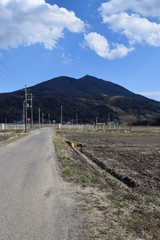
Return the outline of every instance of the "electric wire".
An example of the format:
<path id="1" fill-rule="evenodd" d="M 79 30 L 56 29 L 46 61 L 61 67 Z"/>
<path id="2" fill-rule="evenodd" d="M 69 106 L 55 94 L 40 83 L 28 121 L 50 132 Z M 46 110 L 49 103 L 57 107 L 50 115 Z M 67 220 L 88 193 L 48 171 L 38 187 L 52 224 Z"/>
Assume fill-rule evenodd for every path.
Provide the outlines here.
<path id="1" fill-rule="evenodd" d="M 0 60 L 0 79 L 3 79 L 1 80 L 6 81 L 10 84 L 15 88 L 20 89 L 21 87 L 21 85 L 19 81 L 17 81 L 6 65 L 1 61 L 3 60 Z"/>
<path id="2" fill-rule="evenodd" d="M 14 80 L 14 81 L 19 87 L 20 82 L 16 80 L 16 78 L 14 76 L 4 63 L 4 61 L 3 63 L 1 59 L 0 61 L 0 64 L 6 72 L 5 71 L 5 75 L 9 77 L 10 79 Z"/>

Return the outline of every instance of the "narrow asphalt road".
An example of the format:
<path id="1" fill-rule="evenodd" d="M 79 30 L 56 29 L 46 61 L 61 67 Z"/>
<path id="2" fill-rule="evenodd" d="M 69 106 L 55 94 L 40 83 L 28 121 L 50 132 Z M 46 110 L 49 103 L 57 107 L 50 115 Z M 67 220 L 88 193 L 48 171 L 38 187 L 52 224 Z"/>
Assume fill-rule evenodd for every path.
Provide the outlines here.
<path id="1" fill-rule="evenodd" d="M 75 203 L 69 186 L 61 178 L 59 174 L 55 152 L 50 129 L 34 130 L 29 136 L 7 145 L 0 147 L 0 240 L 69 240 L 84 239 L 79 231 L 81 223 L 79 221 L 76 217 Z"/>

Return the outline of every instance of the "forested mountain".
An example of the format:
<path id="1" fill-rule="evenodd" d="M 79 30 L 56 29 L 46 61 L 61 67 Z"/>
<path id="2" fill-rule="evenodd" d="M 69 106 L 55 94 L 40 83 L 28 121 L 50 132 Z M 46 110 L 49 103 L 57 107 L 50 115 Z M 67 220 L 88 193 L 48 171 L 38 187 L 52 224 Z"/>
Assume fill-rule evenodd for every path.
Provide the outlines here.
<path id="1" fill-rule="evenodd" d="M 40 107 L 44 115 L 44 119 L 47 123 L 48 120 L 59 122 L 60 120 L 60 114 L 61 104 L 63 107 L 63 122 L 76 122 L 76 118 L 79 123 L 88 123 L 95 122 L 96 116 L 99 122 L 105 122 L 110 121 L 127 122 L 130 124 L 146 124 L 149 117 L 151 124 L 160 124 L 160 102 L 155 101 L 134 93 L 119 85 L 90 76 L 87 75 L 79 79 L 76 79 L 64 76 L 55 78 L 30 87 L 29 90 L 33 95 L 34 117 L 34 122 L 38 121 L 38 108 Z M 23 112 L 24 91 L 22 90 L 10 93 L 0 94 L 0 122 L 8 122 L 21 121 Z"/>

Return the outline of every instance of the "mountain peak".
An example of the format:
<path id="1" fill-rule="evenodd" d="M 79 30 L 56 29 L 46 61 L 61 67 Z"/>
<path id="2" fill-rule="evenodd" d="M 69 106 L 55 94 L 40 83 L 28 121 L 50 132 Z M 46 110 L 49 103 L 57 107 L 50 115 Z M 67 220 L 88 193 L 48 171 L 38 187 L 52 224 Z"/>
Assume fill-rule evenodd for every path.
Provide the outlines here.
<path id="1" fill-rule="evenodd" d="M 86 80 L 93 79 L 97 79 L 97 80 L 99 79 L 91 75 L 86 74 L 88 75 L 86 75 L 81 78 L 78 79 L 88 79 Z"/>
<path id="2" fill-rule="evenodd" d="M 31 87 L 30 90 L 34 96 L 34 112 L 35 116 L 34 118 L 37 122 L 38 116 L 38 108 L 41 108 L 45 115 L 45 119 L 48 119 L 48 114 L 57 122 L 59 121 L 60 111 L 60 106 L 63 105 L 63 111 L 64 121 L 70 121 L 75 118 L 76 114 L 78 114 L 78 118 L 80 122 L 87 123 L 93 122 L 97 116 L 100 122 L 106 122 L 109 113 L 113 122 L 116 118 L 120 121 L 130 121 L 131 118 L 133 122 L 144 121 L 146 112 L 154 115 L 159 114 L 160 110 L 159 109 L 160 103 L 157 102 L 136 94 L 117 84 L 94 77 L 95 76 L 85 75 L 84 77 L 77 79 L 65 76 L 54 78 Z M 2 123 L 6 117 L 11 122 L 16 120 L 20 120 L 22 115 L 22 106 L 24 98 L 24 94 L 20 91 L 16 91 L 13 97 L 10 93 L 4 95 L 0 94 L 0 103 L 1 107 L 0 112 L 0 120 Z"/>

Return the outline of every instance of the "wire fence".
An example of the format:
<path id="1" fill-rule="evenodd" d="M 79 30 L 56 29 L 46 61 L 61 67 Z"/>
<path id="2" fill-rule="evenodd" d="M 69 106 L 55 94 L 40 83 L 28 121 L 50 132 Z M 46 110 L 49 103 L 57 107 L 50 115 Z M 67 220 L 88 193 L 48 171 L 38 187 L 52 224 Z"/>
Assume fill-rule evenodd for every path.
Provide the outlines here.
<path id="1" fill-rule="evenodd" d="M 98 125 L 92 124 L 33 124 L 33 129 L 43 128 L 46 127 L 53 128 L 56 130 L 78 131 L 95 131 L 99 132 L 114 131 L 123 131 L 142 132 L 160 132 L 160 127 L 156 127 L 140 126 L 129 126 L 126 124 L 121 125 L 110 123 L 108 124 L 96 124 Z M 0 131 L 13 130 L 21 130 L 25 131 L 25 124 L 16 124 L 0 123 Z M 30 130 L 32 125 L 28 124 L 27 127 L 28 130 Z"/>
<path id="2" fill-rule="evenodd" d="M 25 125 L 23 124 L 7 124 L 4 123 L 0 124 L 0 131 L 13 130 L 23 130 L 24 132 L 25 128 Z M 30 129 L 30 125 L 28 125 L 28 129 Z"/>

